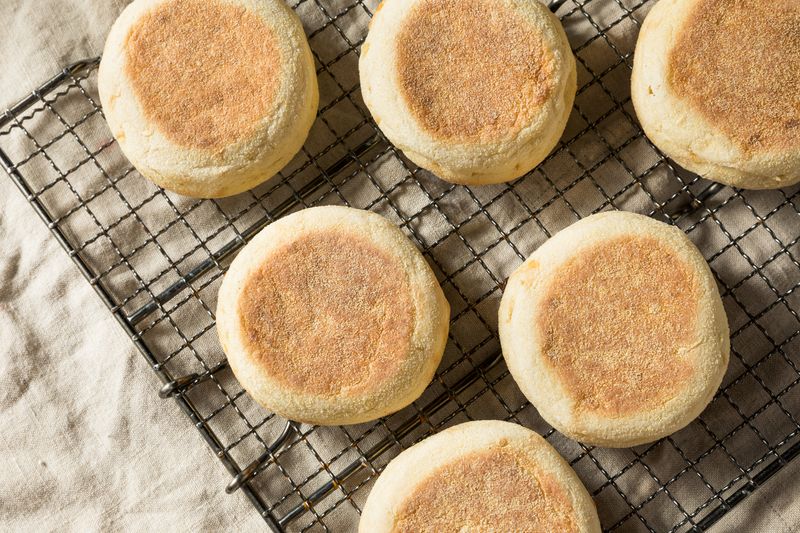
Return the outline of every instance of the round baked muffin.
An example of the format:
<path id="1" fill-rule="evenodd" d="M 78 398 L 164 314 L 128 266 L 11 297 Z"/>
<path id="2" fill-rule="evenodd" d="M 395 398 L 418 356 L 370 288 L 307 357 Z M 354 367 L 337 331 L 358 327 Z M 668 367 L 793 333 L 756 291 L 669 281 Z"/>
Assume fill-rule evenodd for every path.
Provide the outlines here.
<path id="1" fill-rule="evenodd" d="M 264 407 L 290 420 L 325 425 L 353 424 L 369 421 L 397 411 L 418 398 L 430 382 L 441 359 L 448 335 L 450 308 L 430 267 L 400 229 L 378 214 L 345 207 L 321 207 L 302 210 L 274 222 L 258 234 L 235 258 L 220 287 L 216 318 L 219 337 L 232 370 L 244 388 Z"/>
<path id="2" fill-rule="evenodd" d="M 135 0 L 122 12 L 108 36 L 99 72 L 99 90 L 105 117 L 123 152 L 142 175 L 164 188 L 192 197 L 223 197 L 245 191 L 269 179 L 292 159 L 302 146 L 315 119 L 319 97 L 314 63 L 301 23 L 292 10 L 281 0 Z"/>
<path id="3" fill-rule="evenodd" d="M 435 533 L 477 531 L 553 532 L 600 533 L 600 525 L 594 503 L 579 478 L 554 448 L 536 433 L 516 424 L 498 421 L 475 421 L 457 425 L 430 437 L 404 451 L 389 463 L 371 490 L 363 510 L 359 526 L 359 533 Z"/>
<path id="4" fill-rule="evenodd" d="M 576 72 L 575 61 L 560 21 L 543 5 L 535 0 L 384 0 L 372 20 L 369 33 L 362 48 L 359 67 L 363 97 L 381 131 L 416 164 L 453 183 L 480 185 L 510 181 L 525 174 L 539 164 L 555 146 L 564 130 L 576 94 Z"/>
<path id="5" fill-rule="evenodd" d="M 753 0 L 660 0 L 649 13 L 642 27 L 635 53 L 632 83 L 632 96 L 637 115 L 646 134 L 666 154 L 682 166 L 706 178 L 740 188 L 769 189 L 789 186 L 800 181 L 800 18 L 800 4 L 795 0 L 776 0 L 772 2 Z"/>
<path id="6" fill-rule="evenodd" d="M 697 248 L 678 228 L 633 213 L 611 212 L 587 217 L 555 235 L 532 254 L 510 277 L 499 307 L 499 332 L 505 359 L 516 383 L 546 421 L 565 435 L 581 442 L 610 447 L 625 447 L 650 442 L 681 429 L 698 416 L 715 395 L 727 368 L 729 357 L 729 331 L 726 317 L 713 274 Z"/>

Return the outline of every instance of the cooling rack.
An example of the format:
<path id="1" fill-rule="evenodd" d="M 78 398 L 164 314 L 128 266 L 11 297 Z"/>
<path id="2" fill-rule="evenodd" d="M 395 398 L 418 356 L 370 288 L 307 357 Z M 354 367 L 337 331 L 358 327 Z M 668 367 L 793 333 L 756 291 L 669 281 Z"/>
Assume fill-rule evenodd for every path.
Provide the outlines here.
<path id="1" fill-rule="evenodd" d="M 358 53 L 377 0 L 302 0 L 292 5 L 303 21 L 317 63 L 321 92 L 320 115 L 302 152 L 278 176 L 253 191 L 225 200 L 191 200 L 160 190 L 140 177 L 124 158 L 106 126 L 96 93 L 97 58 L 73 64 L 0 116 L 0 163 L 121 325 L 163 383 L 161 397 L 174 398 L 231 475 L 227 492 L 243 491 L 273 531 L 353 531 L 372 483 L 385 464 L 403 449 L 441 428 L 471 419 L 496 418 L 519 422 L 542 433 L 573 466 L 595 499 L 605 531 L 705 531 L 800 453 L 800 315 L 800 188 L 755 193 L 712 184 L 676 167 L 649 143 L 636 122 L 629 95 L 629 79 L 637 30 L 654 0 L 569 0 L 550 3 L 565 26 L 578 62 L 579 86 L 574 111 L 560 145 L 535 171 L 511 184 L 472 188 L 448 185 L 410 163 L 381 136 L 361 100 L 357 71 Z M 566 439 L 542 421 L 514 384 L 500 356 L 495 315 L 505 279 L 524 258 L 555 232 L 584 216 L 610 208 L 637 211 L 681 227 L 702 250 L 718 280 L 732 331 L 732 361 L 720 392 L 703 414 L 687 428 L 656 443 L 622 450 L 587 447 Z M 214 335 L 216 292 L 229 261 L 249 239 L 272 220 L 306 206 L 337 203 L 376 211 L 394 220 L 417 244 L 437 274 L 452 306 L 451 334 L 443 362 L 425 395 L 405 410 L 374 423 L 343 427 L 314 427 L 285 421 L 257 406 L 233 378 Z"/>

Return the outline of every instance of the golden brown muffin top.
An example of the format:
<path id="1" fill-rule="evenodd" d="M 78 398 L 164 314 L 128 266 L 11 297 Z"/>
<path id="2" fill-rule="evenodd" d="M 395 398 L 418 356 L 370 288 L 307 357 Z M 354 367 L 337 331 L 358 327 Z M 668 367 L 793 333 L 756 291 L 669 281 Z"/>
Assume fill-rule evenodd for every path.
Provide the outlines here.
<path id="1" fill-rule="evenodd" d="M 249 135 L 260 121 L 272 108 L 279 83 L 280 57 L 272 30 L 259 16 L 243 7 L 212 0 L 169 0 L 144 15 L 132 28 L 127 39 L 126 72 L 146 116 L 170 140 L 182 146 L 213 150 L 218 150 Z"/>
<path id="2" fill-rule="evenodd" d="M 554 89 L 554 70 L 552 54 L 546 50 L 542 39 L 533 26 L 525 23 L 517 12 L 497 2 L 485 0 L 423 0 L 414 7 L 409 17 L 404 22 L 398 38 L 396 66 L 401 90 L 413 114 L 434 137 L 452 141 L 492 141 L 509 139 L 520 131 L 550 97 Z"/>
<path id="3" fill-rule="evenodd" d="M 470 531 L 513 531 L 523 533 L 569 532 L 576 531 L 575 516 L 570 499 L 559 481 L 551 474 L 544 471 L 526 455 L 504 440 L 499 445 L 463 456 L 439 468 L 417 486 L 413 493 L 402 502 L 396 516 L 394 531 L 398 533 L 457 533 L 466 529 Z"/>
<path id="4" fill-rule="evenodd" d="M 238 304 L 246 347 L 268 375 L 294 390 L 315 395 L 359 395 L 394 377 L 409 354 L 415 315 L 408 277 L 399 262 L 360 238 L 339 232 L 327 231 L 308 233 L 272 253 L 262 266 L 247 279 Z"/>
<path id="5" fill-rule="evenodd" d="M 594 245 L 567 261 L 549 282 L 537 320 L 541 338 L 541 351 L 546 361 L 555 371 L 564 387 L 577 403 L 576 410 L 612 417 L 621 417 L 660 405 L 677 395 L 693 374 L 693 364 L 680 352 L 695 343 L 699 289 L 697 277 L 692 268 L 669 247 L 655 238 L 624 236 Z"/>
<path id="6" fill-rule="evenodd" d="M 795 0 L 777 0 L 770 2 L 755 0 L 697 0 L 669 55 L 668 80 L 677 94 L 688 101 L 709 122 L 720 129 L 747 151 L 762 151 L 800 146 L 800 23 L 800 3 Z"/>

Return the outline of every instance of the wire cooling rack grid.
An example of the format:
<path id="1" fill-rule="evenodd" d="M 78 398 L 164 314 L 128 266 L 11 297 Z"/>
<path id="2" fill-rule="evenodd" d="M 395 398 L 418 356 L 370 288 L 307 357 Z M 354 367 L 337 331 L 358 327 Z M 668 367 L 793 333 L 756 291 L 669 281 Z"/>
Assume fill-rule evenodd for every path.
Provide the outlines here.
<path id="1" fill-rule="evenodd" d="M 507 185 L 473 188 L 447 185 L 409 163 L 381 136 L 363 105 L 358 88 L 357 59 L 376 0 L 301 0 L 293 6 L 303 20 L 317 63 L 322 96 L 319 117 L 301 154 L 279 176 L 251 192 L 226 200 L 192 200 L 161 191 L 141 178 L 126 162 L 106 127 L 96 94 L 96 59 L 72 65 L 0 117 L 0 162 L 163 381 L 162 397 L 174 397 L 233 477 L 227 491 L 243 490 L 272 530 L 353 530 L 374 477 L 402 449 L 445 426 L 470 419 L 491 417 L 516 421 L 538 430 L 568 459 L 596 499 L 604 530 L 705 530 L 800 452 L 800 356 L 800 244 L 800 190 L 749 192 L 717 186 L 675 168 L 644 137 L 633 115 L 628 87 L 633 49 L 639 26 L 654 0 L 571 0 L 550 3 L 565 25 L 578 61 L 579 90 L 571 120 L 557 150 L 529 176 Z M 687 428 L 656 443 L 627 450 L 611 450 L 578 445 L 549 428 L 520 394 L 499 356 L 495 316 L 504 280 L 522 260 L 549 236 L 584 215 L 615 208 L 641 212 L 680 226 L 702 250 L 719 280 L 732 330 L 732 363 L 718 396 L 701 417 Z M 304 207 L 330 202 L 379 211 L 399 224 L 422 250 L 437 273 L 453 309 L 450 342 L 437 376 L 422 398 L 401 412 L 375 423 L 344 427 L 313 427 L 285 422 L 255 405 L 229 372 L 213 331 L 216 293 L 227 264 L 244 243 L 271 220 Z"/>

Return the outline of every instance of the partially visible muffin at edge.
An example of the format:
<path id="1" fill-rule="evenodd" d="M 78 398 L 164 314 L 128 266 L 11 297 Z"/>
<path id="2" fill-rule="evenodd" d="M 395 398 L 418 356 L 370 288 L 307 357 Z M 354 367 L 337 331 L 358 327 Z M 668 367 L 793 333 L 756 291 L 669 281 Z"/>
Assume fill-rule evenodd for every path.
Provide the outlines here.
<path id="1" fill-rule="evenodd" d="M 464 422 L 427 438 L 401 453 L 388 464 L 373 487 L 364 506 L 359 525 L 359 533 L 433 533 L 459 531 L 488 531 L 597 533 L 601 531 L 597 512 L 591 497 L 574 471 L 550 444 L 533 431 L 516 424 L 494 420 Z"/>
<path id="2" fill-rule="evenodd" d="M 635 52 L 632 79 L 632 98 L 638 118 L 646 134 L 665 154 L 690 171 L 717 182 L 745 189 L 770 189 L 786 187 L 800 182 L 800 24 L 800 3 L 794 0 L 763 2 L 756 0 L 660 0 L 649 13 L 642 26 Z"/>
<path id="3" fill-rule="evenodd" d="M 315 119 L 319 97 L 314 63 L 301 23 L 292 10 L 280 0 L 135 0 L 125 9 L 110 30 L 100 67 L 98 84 L 105 117 L 124 154 L 141 174 L 163 188 L 191 197 L 223 197 L 246 191 L 269 179 L 292 159 L 302 146 Z"/>
<path id="4" fill-rule="evenodd" d="M 369 33 L 362 48 L 359 66 L 363 97 L 381 131 L 416 164 L 453 183 L 480 185 L 509 181 L 522 176 L 539 164 L 555 146 L 563 132 L 577 91 L 575 61 L 560 21 L 539 1 L 487 0 L 384 0 L 372 20 Z"/>

